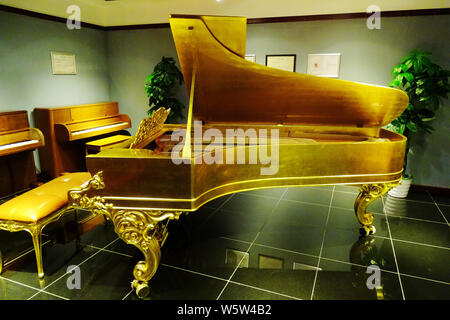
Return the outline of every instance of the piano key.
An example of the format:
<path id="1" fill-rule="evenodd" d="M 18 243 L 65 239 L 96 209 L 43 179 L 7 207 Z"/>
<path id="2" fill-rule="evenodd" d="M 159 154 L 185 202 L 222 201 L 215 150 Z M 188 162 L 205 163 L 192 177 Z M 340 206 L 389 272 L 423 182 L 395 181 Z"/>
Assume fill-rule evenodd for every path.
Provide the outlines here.
<path id="1" fill-rule="evenodd" d="M 129 124 L 126 122 L 122 122 L 120 123 L 103 126 L 98 127 L 94 128 L 86 129 L 72 132 L 72 136 L 83 134 L 91 132 L 99 131 L 101 130 L 113 128 Z"/>
<path id="2" fill-rule="evenodd" d="M 29 141 L 25 141 L 8 144 L 0 146 L 0 151 L 6 150 L 9 149 L 21 147 L 34 144 L 38 144 L 39 142 L 39 140 L 27 140 Z"/>

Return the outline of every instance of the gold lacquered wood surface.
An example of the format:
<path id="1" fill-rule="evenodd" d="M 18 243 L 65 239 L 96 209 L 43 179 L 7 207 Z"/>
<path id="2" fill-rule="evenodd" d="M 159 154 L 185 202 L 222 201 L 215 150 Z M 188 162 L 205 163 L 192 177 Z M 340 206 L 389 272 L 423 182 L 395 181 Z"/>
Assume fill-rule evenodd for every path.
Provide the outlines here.
<path id="1" fill-rule="evenodd" d="M 331 125 L 367 127 L 380 127 L 389 123 L 402 113 L 409 99 L 402 90 L 335 79 L 326 78 L 269 68 L 246 60 L 222 44 L 228 42 L 224 35 L 218 40 L 208 27 L 208 17 L 175 16 L 169 19 L 188 94 L 191 86 L 192 70 L 196 64 L 196 88 L 194 106 L 194 117 L 203 121 L 300 124 Z M 223 17 L 221 21 L 216 21 L 215 29 L 219 29 L 218 24 L 222 23 L 224 28 L 234 21 L 239 25 L 242 18 Z M 238 32 L 235 36 L 242 40 L 243 34 Z M 231 33 L 226 37 L 234 37 Z"/>
<path id="2" fill-rule="evenodd" d="M 173 15 L 170 20 L 179 59 L 190 97 L 189 117 L 205 121 L 205 129 L 215 128 L 224 133 L 228 128 L 279 130 L 279 167 L 276 174 L 268 176 L 261 175 L 261 165 L 245 164 L 207 164 L 198 160 L 207 153 L 194 154 L 195 145 L 199 143 L 191 130 L 190 120 L 186 126 L 176 126 L 171 129 L 187 128 L 189 132 L 181 158 L 190 158 L 191 164 L 176 165 L 171 157 L 170 137 L 166 138 L 165 152 L 154 154 L 148 150 L 107 150 L 87 158 L 87 167 L 92 174 L 102 170 L 106 187 L 99 194 L 116 207 L 193 211 L 210 200 L 225 194 L 250 189 L 289 186 L 335 184 L 362 184 L 399 182 L 401 177 L 406 139 L 402 136 L 380 128 L 403 111 L 408 101 L 407 95 L 399 90 L 335 79 L 324 78 L 273 69 L 249 62 L 242 58 L 241 44 L 246 41 L 242 18 L 225 17 L 185 16 Z M 244 144 L 234 146 L 234 153 L 259 151 L 260 146 L 250 144 L 248 138 Z M 216 153 L 226 153 L 226 148 L 215 150 Z"/>
<path id="3" fill-rule="evenodd" d="M 4 112 L 0 113 L 0 156 L 5 156 L 11 154 L 22 152 L 28 150 L 32 150 L 36 148 L 42 147 L 45 145 L 44 136 L 40 130 L 29 126 L 27 111 L 15 111 L 11 112 Z"/>
<path id="4" fill-rule="evenodd" d="M 23 110 L 22 111 L 4 112 L 0 112 L 0 197 L 7 196 L 11 196 L 12 194 L 26 190 L 34 186 L 37 181 L 37 175 L 33 153 L 33 149 L 45 147 L 45 143 L 43 134 L 39 129 L 30 127 L 29 124 L 27 111 Z"/>
<path id="5" fill-rule="evenodd" d="M 46 141 L 46 145 L 39 150 L 39 156 L 42 173 L 49 177 L 54 178 L 58 177 L 62 172 L 77 172 L 86 170 L 85 156 L 86 146 L 86 142 L 101 138 L 131 127 L 131 121 L 128 115 L 119 113 L 119 106 L 117 102 L 101 102 L 99 103 L 52 108 L 34 108 L 34 118 L 36 126 L 42 131 Z"/>
<path id="6" fill-rule="evenodd" d="M 128 115 L 122 114 L 121 115 L 96 119 L 72 123 L 56 123 L 54 129 L 58 141 L 64 142 L 84 139 L 122 130 L 127 129 L 131 127 L 131 121 Z M 79 134 L 80 132 L 84 133 Z"/>
<path id="7" fill-rule="evenodd" d="M 168 130 L 164 128 L 164 123 L 170 113 L 170 109 L 167 110 L 161 106 L 152 116 L 142 120 L 138 128 L 138 130 L 134 139 L 130 146 L 131 149 L 139 149 L 144 148 L 151 142 L 155 139 L 162 135 Z"/>
<path id="8" fill-rule="evenodd" d="M 300 143 L 289 137 L 280 139 L 279 152 L 279 169 L 276 175 L 262 176 L 260 172 L 262 165 L 242 164 L 195 164 L 194 153 L 191 158 L 191 164 L 174 165 L 169 152 L 156 155 L 149 150 L 110 149 L 87 157 L 88 171 L 93 172 L 103 171 L 106 188 L 98 192 L 116 206 L 193 211 L 208 201 L 225 194 L 246 190 L 262 188 L 291 186 L 337 184 L 362 184 L 400 181 L 402 170 L 406 138 L 398 134 L 382 129 L 379 140 L 353 141 L 320 141 Z M 248 154 L 250 148 L 259 148 L 259 145 L 234 146 L 236 156 L 238 148 L 244 148 Z"/>
<path id="9" fill-rule="evenodd" d="M 99 152 L 103 150 L 115 147 L 116 148 L 124 148 L 128 147 L 131 143 L 133 138 L 131 136 L 123 135 L 116 135 L 108 137 L 102 139 L 91 141 L 86 143 L 86 149 L 87 153 L 94 153 Z"/>
<path id="10" fill-rule="evenodd" d="M 22 194 L 0 205 L 0 221 L 7 220 L 28 223 L 35 223 L 50 214 L 56 211 L 67 204 L 67 191 L 72 188 L 80 186 L 91 178 L 90 174 L 86 172 L 78 172 L 58 177 L 40 186 Z"/>
<path id="11" fill-rule="evenodd" d="M 24 129 L 4 132 L 0 133 L 0 147 L 4 146 L 0 152 L 0 156 L 3 156 L 42 147 L 46 144 L 42 133 L 39 129 L 33 128 L 27 128 L 29 129 Z M 9 148 L 4 148 L 11 145 L 16 144 L 16 146 Z M 26 143 L 26 145 L 19 145 L 22 143 Z"/>

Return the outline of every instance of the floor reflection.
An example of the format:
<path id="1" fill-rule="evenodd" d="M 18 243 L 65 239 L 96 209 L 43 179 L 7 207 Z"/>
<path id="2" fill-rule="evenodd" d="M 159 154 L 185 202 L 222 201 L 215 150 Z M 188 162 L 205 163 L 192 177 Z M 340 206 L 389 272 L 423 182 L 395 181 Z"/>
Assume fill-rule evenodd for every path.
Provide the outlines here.
<path id="1" fill-rule="evenodd" d="M 403 199 L 396 198 L 389 195 L 385 198 L 384 205 L 384 210 L 386 214 L 391 215 L 400 216 L 402 217 L 407 216 L 408 206 L 407 202 Z"/>
<path id="2" fill-rule="evenodd" d="M 372 278 L 373 278 L 375 270 L 378 266 L 378 271 L 383 268 L 385 261 L 380 255 L 375 244 L 376 239 L 372 237 L 360 237 L 353 245 L 349 254 L 350 261 L 352 264 L 351 268 L 352 274 L 352 284 L 355 288 L 360 287 L 370 288 L 368 287 L 368 283 L 373 284 Z M 376 290 L 376 296 L 377 300 L 384 300 L 385 298 L 383 287 L 380 278 L 379 281 L 375 282 L 376 286 L 372 289 Z M 381 273 L 377 275 L 381 277 Z"/>
<path id="3" fill-rule="evenodd" d="M 443 211 L 428 194 L 414 194 L 413 200 L 395 198 L 387 196 L 370 208 L 376 215 L 377 235 L 359 238 L 358 225 L 351 209 L 355 195 L 353 189 L 337 187 L 328 189 L 300 188 L 286 194 L 289 199 L 285 199 L 273 190 L 262 193 L 244 193 L 210 203 L 211 207 L 205 208 L 172 223 L 171 233 L 162 251 L 161 265 L 150 282 L 151 300 L 170 299 L 229 299 L 233 300 L 278 299 L 366 300 L 447 299 L 450 295 L 448 269 L 443 262 L 449 259 L 448 227 Z M 32 250 L 19 259 L 11 260 L 32 244 L 29 235 L 17 233 L 0 233 L 0 245 L 6 264 L 0 279 L 0 300 L 15 299 L 138 299 L 130 287 L 133 267 L 142 257 L 142 252 L 118 239 L 112 224 L 104 224 L 100 218 L 97 224 L 83 233 L 79 239 L 58 240 L 57 234 L 48 229 L 51 242 L 44 246 L 44 268 L 46 275 L 43 281 L 38 281 L 34 254 Z M 68 290 L 68 265 L 79 265 L 82 275 L 81 290 Z M 332 206 L 328 207 L 323 202 L 329 203 L 334 191 Z M 379 282 L 375 282 L 378 271 Z"/>

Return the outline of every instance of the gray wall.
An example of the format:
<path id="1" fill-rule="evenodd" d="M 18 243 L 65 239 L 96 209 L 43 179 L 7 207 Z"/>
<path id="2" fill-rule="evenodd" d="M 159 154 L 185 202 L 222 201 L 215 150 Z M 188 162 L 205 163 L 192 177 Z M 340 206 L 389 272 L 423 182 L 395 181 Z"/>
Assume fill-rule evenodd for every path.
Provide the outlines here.
<path id="1" fill-rule="evenodd" d="M 155 66 L 161 60 L 163 56 L 175 58 L 179 67 L 175 46 L 169 27 L 162 29 L 139 30 L 123 31 L 107 31 L 108 57 L 108 63 L 110 74 L 110 83 L 111 99 L 119 102 L 121 112 L 129 115 L 132 121 L 132 128 L 130 131 L 135 134 L 140 121 L 147 116 L 148 104 L 148 99 L 145 90 L 145 78 L 152 73 Z M 187 97 L 184 84 L 177 89 L 179 99 L 186 104 L 185 112 L 188 108 Z"/>
<path id="2" fill-rule="evenodd" d="M 0 111 L 17 110 L 28 110 L 30 120 L 33 125 L 33 118 L 30 112 L 36 107 L 54 107 L 106 101 L 110 100 L 106 44 L 106 35 L 103 31 L 86 28 L 78 30 L 68 30 L 64 24 L 0 11 Z M 50 51 L 63 51 L 75 53 L 77 71 L 77 75 L 52 75 Z"/>
<path id="3" fill-rule="evenodd" d="M 30 123 L 34 127 L 33 109 L 37 107 L 55 107 L 105 101 L 110 100 L 107 60 L 106 34 L 102 31 L 86 28 L 78 30 L 68 30 L 65 24 L 0 11 L 0 112 L 15 110 L 27 110 Z M 59 51 L 75 53 L 77 75 L 52 75 L 50 51 Z M 34 155 L 37 168 L 40 169 L 38 153 L 35 149 Z"/>

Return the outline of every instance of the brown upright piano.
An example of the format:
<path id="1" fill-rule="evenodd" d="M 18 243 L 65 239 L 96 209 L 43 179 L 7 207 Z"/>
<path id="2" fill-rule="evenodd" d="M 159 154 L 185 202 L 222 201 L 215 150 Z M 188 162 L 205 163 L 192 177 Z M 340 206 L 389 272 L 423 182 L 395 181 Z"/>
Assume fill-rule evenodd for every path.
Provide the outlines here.
<path id="1" fill-rule="evenodd" d="M 35 164 L 33 154 L 33 149 L 44 147 L 44 139 L 41 131 L 35 128 L 30 128 L 28 118 L 27 111 L 15 111 L 11 112 L 4 112 L 0 113 L 0 175 L 1 179 L 0 188 L 0 197 L 5 197 L 28 189 L 34 186 L 37 182 L 37 177 Z"/>
<path id="2" fill-rule="evenodd" d="M 314 76 L 270 68 L 245 60 L 246 18 L 236 17 L 189 16 L 171 15 L 170 23 L 181 67 L 190 99 L 188 122 L 184 125 L 164 125 L 168 112 L 160 108 L 153 117 L 141 123 L 139 130 L 147 139 L 137 135 L 135 140 L 148 142 L 156 138 L 165 145 L 162 151 L 135 148 L 109 149 L 87 157 L 87 168 L 95 177 L 81 189 L 68 192 L 72 203 L 110 217 L 120 238 L 140 249 L 146 258 L 135 266 L 132 286 L 140 297 L 148 293 L 148 281 L 156 271 L 160 258 L 160 248 L 167 236 L 166 221 L 178 218 L 182 213 L 194 211 L 211 200 L 224 195 L 245 190 L 265 188 L 339 184 L 360 185 L 360 190 L 354 208 L 364 236 L 374 233 L 373 215 L 366 212 L 367 206 L 401 181 L 406 141 L 406 137 L 382 128 L 402 113 L 408 102 L 408 96 L 402 91 L 392 88 Z M 278 163 L 263 161 L 263 153 L 277 155 Z M 216 138 L 222 136 L 228 138 L 230 134 L 237 136 L 229 146 Z M 265 129 L 270 142 L 260 138 Z M 245 155 L 243 164 L 238 162 L 238 154 Z M 256 155 L 257 161 L 250 161 L 250 154 Z M 176 136 L 183 132 L 181 144 Z M 209 129 L 209 137 L 202 135 Z"/>
<path id="3" fill-rule="evenodd" d="M 131 127 L 131 122 L 129 116 L 124 114 L 119 114 L 119 107 L 117 102 L 106 102 L 92 104 L 55 108 L 34 108 L 34 114 L 35 124 L 44 134 L 46 141 L 46 147 L 39 149 L 39 155 L 41 171 L 47 178 L 56 178 L 64 172 L 73 172 L 86 171 L 85 157 L 86 153 L 85 146 L 86 142 L 102 138 L 113 135 L 120 131 Z"/>

